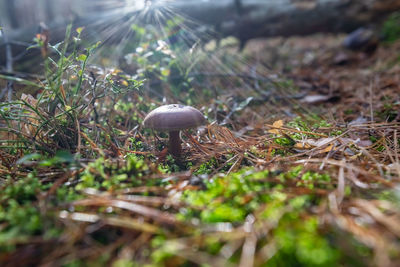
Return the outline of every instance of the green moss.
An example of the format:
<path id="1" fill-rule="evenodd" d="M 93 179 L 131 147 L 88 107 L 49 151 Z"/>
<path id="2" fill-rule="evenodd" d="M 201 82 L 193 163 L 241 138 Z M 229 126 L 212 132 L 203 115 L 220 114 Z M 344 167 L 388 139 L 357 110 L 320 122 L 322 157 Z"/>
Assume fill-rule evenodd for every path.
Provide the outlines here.
<path id="1" fill-rule="evenodd" d="M 322 174 L 314 172 L 308 171 L 301 176 L 300 181 L 298 181 L 297 186 L 305 186 L 309 188 L 309 189 L 313 189 L 315 185 L 319 185 L 320 188 L 324 188 L 328 187 L 328 188 L 332 189 L 331 180 L 330 176 L 326 174 Z"/>
<path id="2" fill-rule="evenodd" d="M 183 165 L 178 165 L 176 160 L 175 159 L 172 155 L 168 154 L 164 163 L 160 165 L 160 169 L 161 168 L 163 173 L 171 173 L 183 171 L 185 169 Z"/>
<path id="3" fill-rule="evenodd" d="M 280 137 L 282 138 L 277 138 L 274 140 L 276 144 L 280 145 L 284 147 L 291 147 L 295 145 L 295 141 L 291 138 L 285 137 Z"/>
<path id="4" fill-rule="evenodd" d="M 397 116 L 398 112 L 398 105 L 394 105 L 392 102 L 394 101 L 390 99 L 384 99 L 381 101 L 385 101 L 386 102 L 381 109 L 375 112 L 376 113 L 375 115 L 379 117 L 381 120 L 390 122 L 394 120 Z"/>
<path id="5" fill-rule="evenodd" d="M 246 215 L 245 210 L 244 210 L 239 207 L 233 207 L 229 204 L 221 204 L 217 205 L 211 209 L 207 209 L 203 211 L 202 211 L 200 216 L 203 222 L 236 222 L 243 221 Z"/>
<path id="6" fill-rule="evenodd" d="M 298 166 L 292 168 L 288 171 L 281 174 L 280 175 L 281 178 L 286 179 L 293 179 L 298 177 L 302 171 L 303 170 L 303 166 L 302 165 L 298 165 Z"/>
<path id="7" fill-rule="evenodd" d="M 135 154 L 128 154 L 122 163 L 117 161 L 107 160 L 102 157 L 88 164 L 81 176 L 80 181 L 76 186 L 77 191 L 86 188 L 91 187 L 99 189 L 119 189 L 137 185 L 141 183 L 139 178 L 145 174 L 149 169 L 142 159 L 139 159 Z"/>
<path id="8" fill-rule="evenodd" d="M 278 251 L 264 266 L 337 266 L 340 256 L 340 252 L 333 248 L 325 238 L 318 233 L 319 223 L 317 217 L 310 217 L 305 220 L 298 219 L 293 221 L 293 214 L 287 214 L 281 220 L 277 228 L 273 232 L 273 237 L 280 249 Z"/>
<path id="9" fill-rule="evenodd" d="M 219 222 L 242 222 L 246 216 L 258 208 L 264 203 L 275 203 L 280 205 L 285 202 L 287 198 L 286 194 L 281 192 L 282 186 L 276 183 L 268 182 L 272 174 L 268 170 L 258 172 L 250 168 L 222 177 L 215 177 L 205 184 L 207 188 L 205 191 L 186 191 L 184 194 L 184 200 L 195 209 L 189 209 L 184 211 L 184 217 L 189 218 L 194 217 L 198 217 L 204 222 L 212 223 Z M 326 188 L 331 180 L 329 175 L 308 171 L 302 174 L 303 167 L 300 165 L 286 172 L 274 177 L 282 181 L 298 179 L 298 186 Z M 313 200 L 311 195 L 306 198 L 292 199 L 294 206 L 302 206 L 305 202 Z M 278 203 L 273 202 L 278 199 Z"/>
<path id="10" fill-rule="evenodd" d="M 138 140 L 137 139 L 132 137 L 131 139 L 130 137 L 130 149 L 133 151 L 144 151 L 144 147 L 142 141 Z"/>
<path id="11" fill-rule="evenodd" d="M 52 184 L 42 184 L 40 180 L 32 173 L 25 178 L 21 178 L 17 181 L 9 180 L 6 182 L 6 186 L 2 189 L 3 192 L 0 199 L 0 223 L 2 226 L 2 230 L 0 234 L 0 250 L 10 251 L 15 248 L 14 244 L 27 239 L 32 236 L 36 236 L 43 235 L 49 237 L 53 237 L 61 232 L 55 228 L 53 221 L 46 216 L 49 214 L 42 214 L 38 206 L 39 201 L 38 196 L 49 188 Z M 45 224 L 47 228 L 43 228 Z"/>
<path id="12" fill-rule="evenodd" d="M 25 179 L 21 179 L 14 181 L 10 179 L 6 182 L 6 186 L 4 186 L 3 192 L 0 197 L 1 201 L 6 201 L 11 199 L 19 203 L 23 204 L 28 203 L 31 201 L 37 200 L 37 195 L 41 190 L 46 189 L 46 186 L 41 184 L 40 180 L 31 172 Z"/>
<path id="13" fill-rule="evenodd" d="M 0 207 L 0 221 L 9 225 L 8 230 L 1 232 L 7 237 L 12 236 L 16 238 L 21 236 L 34 234 L 39 232 L 42 226 L 41 221 L 41 217 L 39 212 L 37 208 L 31 205 L 31 203 L 20 204 L 17 200 L 10 199 Z M 10 235 L 10 233 L 14 233 L 18 235 Z M 5 241 L 3 236 L 2 240 Z"/>
<path id="14" fill-rule="evenodd" d="M 274 176 L 282 181 L 296 179 L 308 185 L 315 183 L 326 183 L 332 179 L 327 175 L 308 171 L 303 173 L 303 166 L 297 166 L 289 171 L 276 176 L 268 171 L 257 171 L 251 168 L 242 170 L 223 177 L 215 177 L 208 182 L 206 191 L 185 191 L 183 198 L 192 208 L 182 211 L 186 219 L 197 218 L 204 223 L 218 223 L 222 222 L 243 223 L 248 215 L 257 211 L 258 216 L 257 221 L 264 221 L 269 225 L 276 225 L 276 228 L 272 231 L 267 240 L 261 239 L 260 243 L 275 241 L 277 246 L 277 252 L 268 262 L 265 266 L 334 266 L 340 258 L 341 253 L 329 243 L 326 237 L 319 233 L 319 222 L 316 216 L 304 218 L 302 214 L 316 200 L 314 195 L 306 195 L 294 197 L 282 192 L 282 186 L 273 182 L 267 182 Z M 205 249 L 214 253 L 218 253 L 224 242 L 216 240 L 211 244 L 205 245 Z"/>
<path id="15" fill-rule="evenodd" d="M 275 143 L 285 148 L 290 148 L 294 146 L 299 140 L 303 140 L 309 138 L 320 139 L 321 136 L 312 133 L 321 128 L 333 127 L 328 122 L 315 115 L 310 115 L 304 118 L 302 117 L 297 117 L 290 121 L 286 123 L 288 127 L 305 133 L 297 132 L 285 131 L 285 133 L 277 134 L 274 140 Z M 290 151 L 282 149 L 277 149 L 273 151 L 273 155 L 279 155 L 286 156 Z M 336 136 L 341 135 L 344 131 L 337 129 L 333 129 L 329 134 L 329 136 Z"/>
<path id="16" fill-rule="evenodd" d="M 344 112 L 345 115 L 350 115 L 354 114 L 354 110 L 352 109 L 348 109 L 344 110 Z"/>
<path id="17" fill-rule="evenodd" d="M 257 192 L 261 192 L 269 188 L 269 183 L 263 180 L 268 177 L 269 171 L 256 172 L 252 169 L 244 169 L 236 173 L 231 174 L 225 177 L 216 177 L 206 184 L 208 190 L 202 191 L 185 191 L 184 198 L 190 205 L 201 208 L 206 207 L 199 213 L 195 211 L 186 213 L 190 216 L 197 214 L 205 222 L 235 222 L 242 221 L 248 213 L 258 207 L 258 200 L 265 201 L 268 195 L 257 195 Z"/>
<path id="18" fill-rule="evenodd" d="M 291 121 L 287 123 L 288 126 L 297 130 L 307 132 L 312 132 L 319 128 L 331 127 L 331 124 L 330 124 L 326 121 L 315 115 L 310 115 L 304 118 L 302 117 L 297 117 L 295 118 Z M 290 137 L 296 140 L 301 140 L 306 137 L 313 138 L 320 138 L 320 137 L 311 133 L 292 133 L 291 132 Z"/>
<path id="19" fill-rule="evenodd" d="M 194 172 L 197 175 L 206 174 L 210 174 L 217 166 L 217 160 L 215 158 L 211 158 L 210 160 L 205 163 L 201 164 L 199 168 Z"/>

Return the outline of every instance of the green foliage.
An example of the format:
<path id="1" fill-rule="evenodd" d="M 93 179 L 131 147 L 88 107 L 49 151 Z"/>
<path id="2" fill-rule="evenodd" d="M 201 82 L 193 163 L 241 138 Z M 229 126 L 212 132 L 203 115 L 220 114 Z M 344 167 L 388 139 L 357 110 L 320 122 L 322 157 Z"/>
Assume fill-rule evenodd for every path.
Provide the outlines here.
<path id="1" fill-rule="evenodd" d="M 277 137 L 274 140 L 275 143 L 283 147 L 289 148 L 294 146 L 297 141 L 303 140 L 307 138 L 313 138 L 318 139 L 321 137 L 312 133 L 320 128 L 331 127 L 331 125 L 324 120 L 315 115 L 310 115 L 306 117 L 297 117 L 290 121 L 286 125 L 291 128 L 305 133 L 287 131 L 283 131 L 286 133 L 276 134 Z M 284 156 L 288 154 L 288 151 L 283 149 L 276 149 L 273 151 L 273 155 L 280 155 Z M 342 134 L 342 130 L 334 130 L 328 134 L 331 136 L 336 136 Z"/>
<path id="2" fill-rule="evenodd" d="M 0 117 L 7 122 L 9 128 L 13 128 L 18 136 L 18 140 L 24 145 L 31 145 L 31 150 L 53 154 L 58 150 L 74 151 L 78 146 L 79 133 L 78 122 L 91 116 L 97 112 L 93 107 L 97 100 L 113 94 L 120 94 L 139 88 L 143 83 L 127 75 L 112 73 L 107 75 L 105 79 L 96 80 L 92 71 L 88 70 L 89 60 L 99 45 L 99 42 L 89 46 L 83 51 L 77 51 L 80 43 L 80 38 L 83 28 L 78 28 L 73 36 L 70 24 L 67 28 L 64 41 L 54 45 L 47 43 L 48 36 L 41 34 L 35 38 L 36 44 L 28 49 L 40 48 L 43 55 L 45 80 L 41 82 L 41 93 L 35 98 L 31 96 L 16 101 L 5 103 L 0 106 Z M 122 84 L 117 83 L 116 80 L 123 80 Z M 39 141 L 46 138 L 46 142 Z M 27 127 L 30 132 L 26 133 Z M 53 164 L 53 161 L 46 164 Z"/>
<path id="3" fill-rule="evenodd" d="M 131 146 L 130 144 L 130 149 L 134 151 L 143 151 L 144 149 L 144 147 L 142 141 L 138 140 L 135 138 L 131 138 L 130 140 L 131 142 L 130 141 Z"/>
<path id="4" fill-rule="evenodd" d="M 11 226 L 9 230 L 4 233 L 7 238 L 9 238 L 11 232 L 14 238 L 15 237 L 23 236 L 27 234 L 32 234 L 36 233 L 41 229 L 41 225 L 40 214 L 38 210 L 29 203 L 23 204 L 19 204 L 15 199 L 11 199 L 7 201 L 6 206 L 1 208 L 0 213 L 0 221 L 5 222 Z"/>
<path id="5" fill-rule="evenodd" d="M 174 256 L 172 252 L 176 249 L 170 244 L 166 245 L 166 240 L 164 236 L 156 236 L 156 237 L 152 239 L 151 245 L 154 250 L 152 254 L 151 255 L 152 261 L 157 264 L 163 263 L 164 262 L 168 259 Z"/>
<path id="6" fill-rule="evenodd" d="M 172 155 L 168 154 L 169 155 L 166 155 L 165 161 L 164 163 L 159 165 L 159 169 L 164 173 L 171 173 L 178 172 L 182 171 L 186 169 L 184 165 L 176 160 Z"/>
<path id="7" fill-rule="evenodd" d="M 64 151 L 62 150 L 56 152 L 54 157 L 48 158 L 46 156 L 36 153 L 26 155 L 18 160 L 17 163 L 22 165 L 29 164 L 33 164 L 37 162 L 38 166 L 45 167 L 60 167 L 64 164 L 71 165 L 69 164 L 75 163 L 75 159 L 73 155 L 68 151 Z"/>
<path id="8" fill-rule="evenodd" d="M 88 164 L 81 177 L 80 182 L 76 185 L 76 189 L 80 190 L 91 187 L 99 189 L 117 189 L 140 184 L 140 178 L 148 171 L 148 167 L 142 159 L 138 159 L 136 155 L 132 154 L 128 154 L 123 162 L 115 162 L 111 160 L 107 160 L 102 157 L 99 158 L 95 161 Z"/>
<path id="9" fill-rule="evenodd" d="M 131 28 L 137 38 L 135 44 L 127 49 L 125 59 L 126 67 L 134 66 L 137 78 L 142 79 L 149 79 L 153 84 L 152 91 L 156 93 L 152 97 L 158 97 L 166 93 L 170 93 L 172 97 L 191 106 L 199 101 L 192 84 L 194 78 L 188 76 L 193 67 L 201 60 L 202 56 L 198 53 L 191 53 L 187 52 L 191 49 L 189 42 L 193 41 L 193 46 L 196 46 L 196 38 L 190 39 L 193 34 L 190 29 L 184 29 L 181 27 L 182 19 L 174 17 L 166 21 L 162 31 L 164 35 L 160 34 L 159 29 L 148 25 L 142 26 L 134 24 Z M 165 41 L 165 34 L 170 37 Z"/>
<path id="10" fill-rule="evenodd" d="M 2 230 L 0 234 L 0 249 L 10 250 L 14 248 L 13 241 L 21 241 L 27 238 L 31 235 L 36 235 L 43 234 L 43 228 L 42 216 L 38 208 L 33 204 L 38 201 L 38 197 L 40 193 L 48 188 L 48 185 L 42 185 L 38 178 L 34 174 L 30 173 L 26 178 L 15 181 L 9 179 L 3 187 L 1 188 L 2 192 L 0 199 L 0 223 L 2 226 Z"/>
<path id="11" fill-rule="evenodd" d="M 206 183 L 207 190 L 198 192 L 194 191 L 185 191 L 185 200 L 191 205 L 195 207 L 207 207 L 199 214 L 201 219 L 205 222 L 237 222 L 242 221 L 249 212 L 253 211 L 260 204 L 259 201 L 264 202 L 270 197 L 264 194 L 257 194 L 269 188 L 270 187 L 269 183 L 256 181 L 268 177 L 268 171 L 254 173 L 254 170 L 248 169 L 244 169 L 236 173 L 231 174 L 223 178 L 215 178 Z"/>
<path id="12" fill-rule="evenodd" d="M 395 12 L 397 13 L 392 14 L 384 23 L 381 31 L 385 41 L 389 43 L 393 42 L 399 39 L 400 37 L 400 12 Z"/>
<path id="13" fill-rule="evenodd" d="M 313 189 L 315 185 L 316 184 L 320 184 L 319 188 L 323 188 L 327 187 L 331 189 L 333 189 L 332 187 L 331 180 L 330 176 L 326 174 L 321 174 L 314 172 L 307 171 L 301 176 L 300 181 L 297 182 L 297 186 L 304 186 L 310 188 L 308 189 Z"/>
<path id="14" fill-rule="evenodd" d="M 330 182 L 330 176 L 309 171 L 302 174 L 303 166 L 297 166 L 289 171 L 281 174 L 277 177 L 268 171 L 256 171 L 252 169 L 244 169 L 223 177 L 215 177 L 206 183 L 207 189 L 203 191 L 186 191 L 183 198 L 192 208 L 183 211 L 185 220 L 193 217 L 198 218 L 204 223 L 230 222 L 234 223 L 243 222 L 248 215 L 257 212 L 260 217 L 256 220 L 266 220 L 268 225 L 278 224 L 272 232 L 267 241 L 276 241 L 277 251 L 265 266 L 334 266 L 340 257 L 339 251 L 332 246 L 324 236 L 319 233 L 319 224 L 317 216 L 302 218 L 302 214 L 314 198 L 308 195 L 292 197 L 282 192 L 282 186 L 271 181 L 277 178 L 283 182 L 286 180 L 299 179 L 300 183 L 307 183 L 307 187 L 314 182 Z M 218 253 L 222 245 L 221 240 L 213 240 L 212 245 L 206 245 L 205 249 L 211 253 Z M 267 240 L 259 240 L 260 243 Z"/>
<path id="15" fill-rule="evenodd" d="M 390 99 L 382 99 L 382 100 L 384 103 L 383 107 L 379 110 L 375 112 L 378 117 L 383 120 L 386 121 L 390 122 L 394 120 L 397 116 L 400 104 L 399 106 L 398 102 L 397 105 L 391 102 L 393 101 L 389 98 Z"/>
<path id="16" fill-rule="evenodd" d="M 3 192 L 0 199 L 3 201 L 11 199 L 16 201 L 21 204 L 28 203 L 33 200 L 37 200 L 36 196 L 38 192 L 45 188 L 40 182 L 38 178 L 35 177 L 33 173 L 30 173 L 25 179 L 21 179 L 13 182 L 10 178 L 2 190 Z"/>
<path id="17" fill-rule="evenodd" d="M 295 141 L 291 138 L 289 136 L 287 137 L 283 137 L 274 139 L 275 143 L 284 147 L 291 147 L 295 145 Z"/>
<path id="18" fill-rule="evenodd" d="M 101 157 L 94 162 L 88 164 L 84 171 L 80 176 L 79 183 L 74 187 L 67 183 L 57 186 L 54 196 L 49 196 L 44 203 L 41 196 L 45 196 L 47 191 L 54 185 L 48 182 L 44 183 L 32 173 L 25 178 L 20 178 L 16 180 L 8 179 L 5 185 L 1 188 L 3 193 L 0 197 L 0 223 L 2 226 L 2 231 L 0 234 L 0 249 L 9 251 L 15 248 L 14 244 L 21 242 L 35 236 L 41 235 L 47 238 L 53 238 L 63 232 L 57 227 L 56 216 L 53 212 L 55 207 L 66 204 L 84 197 L 78 190 L 90 187 L 101 189 L 118 189 L 138 185 L 153 185 L 155 180 L 147 181 L 141 181 L 140 178 L 147 173 L 149 169 L 142 159 L 137 158 L 134 154 L 128 154 L 124 160 L 117 161 L 107 160 Z M 57 156 L 47 159 L 38 154 L 30 154 L 20 161 L 20 164 L 27 164 L 41 168 L 53 167 L 57 166 L 61 167 L 65 164 L 74 160 L 69 153 L 60 152 L 55 155 Z"/>
<path id="19" fill-rule="evenodd" d="M 216 168 L 218 164 L 217 165 L 217 160 L 213 157 L 208 161 L 200 165 L 198 169 L 193 173 L 197 175 L 205 174 L 209 174 Z"/>
<path id="20" fill-rule="evenodd" d="M 286 172 L 284 172 L 279 175 L 280 179 L 280 180 L 284 181 L 286 179 L 295 179 L 299 176 L 303 169 L 303 166 L 301 165 L 297 165 L 299 166 L 294 167 Z"/>
<path id="21" fill-rule="evenodd" d="M 70 203 L 72 202 L 80 199 L 84 197 L 72 187 L 69 187 L 65 185 L 64 185 L 60 187 L 59 187 L 56 192 L 56 197 L 54 205 L 56 205 L 60 203 L 64 204 L 66 203 Z"/>
<path id="22" fill-rule="evenodd" d="M 305 118 L 301 117 L 297 117 L 295 118 L 291 121 L 287 123 L 288 126 L 295 129 L 306 132 L 310 132 L 314 131 L 319 128 L 324 127 L 330 127 L 331 125 L 324 120 L 315 115 L 316 116 L 314 116 L 309 115 L 311 116 L 309 116 Z M 311 134 L 296 133 L 292 133 L 290 136 L 294 139 L 296 140 L 300 140 L 305 137 L 315 138 L 319 138 L 318 136 Z"/>
<path id="23" fill-rule="evenodd" d="M 319 223 L 317 217 L 310 217 L 306 219 L 300 218 L 297 212 L 292 212 L 287 214 L 281 219 L 277 228 L 273 232 L 273 236 L 277 244 L 280 249 L 268 262 L 265 266 L 336 266 L 340 255 L 338 251 L 330 245 L 326 238 L 325 238 L 318 233 Z"/>

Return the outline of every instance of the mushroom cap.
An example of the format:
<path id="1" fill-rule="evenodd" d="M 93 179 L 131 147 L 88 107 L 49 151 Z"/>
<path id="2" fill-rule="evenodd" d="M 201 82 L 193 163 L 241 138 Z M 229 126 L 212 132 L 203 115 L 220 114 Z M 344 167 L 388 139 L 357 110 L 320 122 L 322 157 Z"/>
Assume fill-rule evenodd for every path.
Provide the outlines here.
<path id="1" fill-rule="evenodd" d="M 192 107 L 176 104 L 169 105 L 164 105 L 157 108 L 150 112 L 144 119 L 143 123 L 145 127 L 160 131 L 177 131 L 190 128 L 194 128 L 199 126 L 205 124 L 206 120 L 202 113 L 198 110 Z"/>

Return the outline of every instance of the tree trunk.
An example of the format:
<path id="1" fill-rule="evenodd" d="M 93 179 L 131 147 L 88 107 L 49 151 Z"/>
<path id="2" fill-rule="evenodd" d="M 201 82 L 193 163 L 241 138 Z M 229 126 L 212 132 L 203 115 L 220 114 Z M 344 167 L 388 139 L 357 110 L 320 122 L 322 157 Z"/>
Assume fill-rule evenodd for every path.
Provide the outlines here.
<path id="1" fill-rule="evenodd" d="M 17 19 L 17 16 L 12 15 L 15 14 L 16 14 L 16 10 L 15 1 L 13 0 L 6 0 L 5 3 L 6 10 L 6 14 L 8 15 L 7 19 L 9 20 L 10 26 L 12 28 L 17 28 L 19 27 L 19 23 Z M 2 23 L 4 23 L 3 21 Z"/>
<path id="2" fill-rule="evenodd" d="M 307 35 L 319 32 L 329 32 L 333 33 L 342 32 L 350 32 L 362 26 L 372 23 L 378 23 L 385 19 L 386 15 L 400 9 L 400 0 L 283 0 L 225 0 L 211 1 L 204 3 L 197 0 L 184 0 L 170 3 L 173 9 L 198 21 L 205 24 L 218 25 L 221 36 L 234 36 L 238 38 L 243 42 L 258 37 L 288 36 L 299 35 Z"/>

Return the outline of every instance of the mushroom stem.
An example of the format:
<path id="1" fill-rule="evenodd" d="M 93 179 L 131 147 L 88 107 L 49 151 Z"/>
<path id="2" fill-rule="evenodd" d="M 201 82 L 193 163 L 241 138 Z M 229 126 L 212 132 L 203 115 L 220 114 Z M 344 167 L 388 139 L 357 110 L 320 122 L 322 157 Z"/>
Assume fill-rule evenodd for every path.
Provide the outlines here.
<path id="1" fill-rule="evenodd" d="M 181 142 L 180 138 L 179 131 L 173 131 L 169 132 L 169 150 L 172 155 L 176 157 L 179 157 L 181 153 Z"/>

